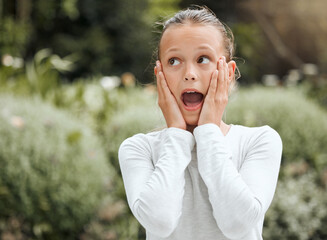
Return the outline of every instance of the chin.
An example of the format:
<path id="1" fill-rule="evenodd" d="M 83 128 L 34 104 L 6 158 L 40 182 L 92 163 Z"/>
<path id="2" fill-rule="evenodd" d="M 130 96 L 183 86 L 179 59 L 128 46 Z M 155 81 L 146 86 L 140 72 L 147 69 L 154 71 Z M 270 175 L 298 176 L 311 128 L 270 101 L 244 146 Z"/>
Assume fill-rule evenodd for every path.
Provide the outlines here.
<path id="1" fill-rule="evenodd" d="M 187 125 L 193 126 L 197 126 L 198 124 L 199 117 L 197 116 L 191 116 L 193 117 L 188 116 L 190 117 L 184 118 Z"/>

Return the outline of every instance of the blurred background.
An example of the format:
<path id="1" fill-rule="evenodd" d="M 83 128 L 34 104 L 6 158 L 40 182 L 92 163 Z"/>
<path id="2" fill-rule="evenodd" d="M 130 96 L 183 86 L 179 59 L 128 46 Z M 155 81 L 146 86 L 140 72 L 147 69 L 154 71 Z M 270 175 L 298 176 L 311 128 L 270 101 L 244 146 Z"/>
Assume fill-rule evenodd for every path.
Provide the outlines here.
<path id="1" fill-rule="evenodd" d="M 325 46 L 327 41 L 327 2 L 323 0 L 269 0 L 247 0 L 243 1 L 229 0 L 108 0 L 0 0 L 0 238 L 5 240 L 24 239 L 106 239 L 145 239 L 145 232 L 132 215 L 128 207 L 118 162 L 118 147 L 124 139 L 140 132 L 148 132 L 166 125 L 158 107 L 153 72 L 155 51 L 161 28 L 156 24 L 179 10 L 194 4 L 208 6 L 233 30 L 236 43 L 236 60 L 242 76 L 239 80 L 238 90 L 231 96 L 224 118 L 227 123 L 251 126 L 271 125 L 280 134 L 283 141 L 283 152 L 280 176 L 274 200 L 266 215 L 262 237 L 267 240 L 312 240 L 327 239 L 327 50 Z"/>

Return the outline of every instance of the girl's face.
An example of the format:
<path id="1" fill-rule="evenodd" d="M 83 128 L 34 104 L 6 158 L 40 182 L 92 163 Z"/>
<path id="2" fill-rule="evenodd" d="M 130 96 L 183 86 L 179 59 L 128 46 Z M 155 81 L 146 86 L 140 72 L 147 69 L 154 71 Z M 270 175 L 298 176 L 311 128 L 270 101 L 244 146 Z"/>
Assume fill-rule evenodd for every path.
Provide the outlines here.
<path id="1" fill-rule="evenodd" d="M 199 118 L 202 107 L 209 85 L 212 74 L 217 69 L 217 65 L 219 58 L 225 55 L 222 35 L 216 27 L 209 25 L 189 24 L 170 26 L 164 33 L 161 39 L 160 46 L 160 59 L 165 77 L 168 85 L 175 98 L 187 125 L 196 126 Z M 229 66 L 230 74 L 234 74 L 234 68 Z"/>

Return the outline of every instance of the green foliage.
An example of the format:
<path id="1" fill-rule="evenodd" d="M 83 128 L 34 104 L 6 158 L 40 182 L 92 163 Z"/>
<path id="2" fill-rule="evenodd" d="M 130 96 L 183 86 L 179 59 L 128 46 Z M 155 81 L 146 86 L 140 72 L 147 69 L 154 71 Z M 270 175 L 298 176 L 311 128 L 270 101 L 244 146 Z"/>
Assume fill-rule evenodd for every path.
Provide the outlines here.
<path id="1" fill-rule="evenodd" d="M 37 96 L 50 103 L 60 108 L 70 111 L 74 116 L 83 121 L 87 127 L 92 129 L 104 140 L 105 131 L 113 113 L 117 114 L 119 112 L 116 108 L 128 105 L 126 101 L 127 94 L 138 95 L 134 93 L 141 91 L 128 91 L 121 89 L 115 89 L 107 90 L 100 83 L 100 76 L 87 79 L 82 79 L 77 81 L 72 84 L 63 84 L 59 82 L 60 72 L 71 67 L 73 61 L 70 57 L 62 58 L 52 54 L 50 50 L 45 49 L 38 52 L 32 61 L 27 64 L 25 68 L 17 69 L 10 67 L 3 67 L 0 72 L 4 76 L 9 76 L 10 81 L 4 81 L 1 90 L 2 94 L 10 92 L 17 97 L 23 95 L 26 99 Z M 114 187 L 101 205 L 98 213 L 89 218 L 86 227 L 82 226 L 80 222 L 75 224 L 84 229 L 78 233 L 78 230 L 71 235 L 77 236 L 82 233 L 83 239 L 105 239 L 108 235 L 116 237 L 113 239 L 137 239 L 139 225 L 135 219 L 130 213 L 125 202 L 125 197 L 121 200 L 124 190 L 123 184 L 120 178 L 113 177 L 110 184 Z M 32 227 L 35 235 L 41 235 L 46 233 L 48 239 L 57 238 L 56 229 L 49 228 L 49 224 L 37 224 L 33 226 L 32 220 L 19 218 L 18 216 L 10 216 L 10 218 L 0 220 L 0 226 L 7 226 L 1 230 L 12 233 L 16 232 L 21 235 L 22 229 L 28 229 L 24 232 L 30 233 Z M 73 128 L 62 138 L 63 144 L 70 146 L 79 146 L 81 141 L 85 141 L 85 137 L 80 130 Z M 112 149 L 113 140 L 107 139 L 105 150 Z M 51 142 L 49 148 L 55 151 L 56 146 Z M 44 111 L 41 107 L 38 111 Z M 144 97 L 139 94 L 139 98 Z M 101 148 L 102 144 L 97 147 Z M 35 213 L 36 216 L 40 213 Z"/>
<path id="2" fill-rule="evenodd" d="M 264 61 L 263 55 L 264 49 L 264 39 L 258 25 L 253 23 L 249 24 L 243 23 L 235 23 L 232 27 L 235 39 L 236 49 L 236 59 L 240 71 L 242 76 L 243 77 L 239 80 L 243 83 L 253 83 L 257 81 L 260 77 L 262 70 L 260 71 L 264 66 L 262 65 Z M 240 61 L 244 59 L 244 62 Z"/>
<path id="3" fill-rule="evenodd" d="M 317 178 L 316 173 L 310 171 L 298 176 L 291 176 L 279 182 L 275 196 L 272 205 L 266 215 L 263 233 L 263 238 L 269 240 L 285 240 L 294 239 L 298 240 L 317 239 L 327 239 L 327 233 L 326 229 L 327 219 L 327 189 L 317 186 L 316 181 Z"/>
<path id="4" fill-rule="evenodd" d="M 101 132 L 102 127 L 108 120 L 115 109 L 116 103 L 119 99 L 117 90 L 106 90 L 100 83 L 100 76 L 87 79 L 80 79 L 71 84 L 63 84 L 60 80 L 62 72 L 68 72 L 73 69 L 76 55 L 71 55 L 61 58 L 57 55 L 53 54 L 50 49 L 43 49 L 38 51 L 32 60 L 28 61 L 24 67 L 20 68 L 15 68 L 12 66 L 5 66 L 0 69 L 0 85 L 1 83 L 0 93 L 11 93 L 18 96 L 37 96 L 59 108 L 68 109 L 77 117 L 84 120 L 91 128 Z"/>
<path id="5" fill-rule="evenodd" d="M 16 56 L 23 56 L 26 51 L 26 47 L 30 39 L 29 37 L 32 31 L 32 26 L 27 22 L 22 22 L 16 21 L 10 17 L 6 17 L 0 20 L 0 53 L 4 53 L 9 54 Z"/>
<path id="6" fill-rule="evenodd" d="M 116 108 L 117 110 L 116 102 L 119 101 L 117 94 L 117 90 L 108 91 L 103 88 L 100 84 L 98 80 L 95 79 L 87 83 L 80 81 L 76 81 L 75 83 L 68 85 L 64 85 L 54 91 L 51 91 L 48 95 L 46 100 L 60 108 L 68 109 L 76 116 L 81 119 L 90 127 L 99 133 L 101 132 L 103 127 L 107 122 L 110 118 Z"/>
<path id="7" fill-rule="evenodd" d="M 149 0 L 148 2 L 149 6 L 147 15 L 145 16 L 150 24 L 152 24 L 160 18 L 165 18 L 175 13 L 179 10 L 178 4 L 179 4 L 181 0 Z"/>
<path id="8" fill-rule="evenodd" d="M 327 72 L 327 50 L 324 48 L 323 48 L 318 55 L 318 65 L 320 70 L 325 73 Z"/>
<path id="9" fill-rule="evenodd" d="M 47 50 L 42 50 L 23 68 L 2 67 L 0 73 L 2 84 L 1 93 L 9 92 L 17 96 L 22 95 L 29 99 L 34 95 L 60 108 L 68 110 L 72 115 L 54 109 L 38 100 L 29 100 L 15 99 L 6 95 L 0 98 L 0 135 L 5 137 L 0 139 L 0 165 L 4 167 L 0 171 L 0 231 L 22 231 L 39 239 L 71 239 L 79 236 L 84 239 L 143 239 L 144 231 L 128 209 L 123 183 L 121 177 L 112 177 L 120 173 L 118 162 L 117 150 L 124 139 L 140 132 L 145 133 L 166 125 L 156 101 L 155 88 L 118 88 L 107 90 L 99 83 L 100 76 L 77 81 L 72 84 L 61 84 L 59 80 L 61 72 L 73 66 L 73 58 L 60 58 Z M 281 135 L 283 142 L 283 164 L 276 199 L 267 215 L 267 222 L 264 232 L 265 239 L 304 239 L 304 235 L 315 239 L 323 239 L 326 235 L 322 227 L 327 221 L 325 211 L 317 213 L 317 209 L 326 207 L 321 200 L 327 196 L 321 194 L 323 183 L 327 182 L 321 178 L 326 172 L 327 161 L 326 144 L 326 112 L 309 100 L 297 90 L 255 87 L 248 89 L 242 89 L 231 98 L 226 113 L 226 122 L 250 126 L 270 125 Z M 294 176 L 288 174 L 289 163 L 294 164 L 304 161 L 319 170 L 311 174 L 300 176 L 293 180 Z M 295 202 L 291 209 L 287 209 L 286 203 L 280 203 L 288 194 L 298 179 L 305 179 L 309 182 L 302 188 L 309 193 L 303 193 L 301 189 L 294 193 Z M 105 176 L 111 176 L 111 185 L 115 187 L 103 199 L 99 180 Z M 90 148 L 99 152 L 100 163 L 88 162 L 87 158 Z M 108 175 L 100 172 L 107 169 L 104 161 L 113 166 L 116 172 L 112 171 Z M 302 218 L 308 220 L 313 219 L 305 229 L 295 230 L 302 225 Z M 91 132 L 90 127 L 97 134 L 98 138 Z M 311 205 L 305 209 L 305 202 Z M 75 116 L 83 122 L 76 121 Z M 294 213 L 298 207 L 301 211 Z"/>
<path id="10" fill-rule="evenodd" d="M 98 130 L 102 124 L 106 122 L 115 108 L 114 105 L 117 100 L 114 90 L 109 93 L 105 88 L 100 85 L 99 77 L 75 81 L 73 84 L 64 84 L 60 81 L 61 73 L 70 71 L 75 67 L 74 62 L 76 55 L 71 55 L 61 58 L 57 55 L 53 54 L 50 49 L 43 49 L 37 52 L 33 60 L 28 61 L 24 67 L 17 69 L 11 66 L 0 68 L 0 82 L 2 86 L 0 92 L 4 93 L 9 92 L 19 96 L 38 96 L 44 100 L 60 108 L 68 109 L 73 112 L 76 116 L 83 119 L 94 129 Z"/>
<path id="11" fill-rule="evenodd" d="M 112 200 L 106 201 L 104 203 L 99 210 L 98 217 L 85 227 L 85 231 L 81 238 L 86 240 L 103 239 L 116 239 L 129 240 L 146 239 L 144 238 L 138 238 L 140 226 L 138 222 L 129 210 L 125 199 L 113 202 Z"/>
<path id="12" fill-rule="evenodd" d="M 156 103 L 156 98 L 153 92 L 147 92 L 145 89 L 138 88 L 128 91 L 121 91 L 117 96 L 119 99 L 117 110 L 113 113 L 109 123 L 106 126 L 104 132 L 106 149 L 112 164 L 119 170 L 117 151 L 123 140 L 136 134 L 149 132 L 166 126 L 160 110 Z"/>
<path id="13" fill-rule="evenodd" d="M 21 95 L 37 95 L 44 99 L 47 98 L 48 94 L 59 89 L 61 85 L 60 78 L 60 72 L 68 72 L 72 70 L 74 66 L 74 56 L 68 56 L 64 58 L 61 58 L 57 55 L 51 53 L 53 52 L 49 49 L 42 49 L 35 54 L 34 58 L 26 63 L 25 66 L 21 66 L 20 68 L 16 68 L 13 66 L 5 66 L 1 68 L 0 75 L 1 77 L 0 82 L 2 85 L 2 91 L 6 92 L 10 92 Z"/>
<path id="14" fill-rule="evenodd" d="M 149 76 L 149 74 L 144 75 L 145 66 L 149 64 L 152 52 L 152 48 L 148 45 L 152 40 L 151 25 L 145 21 L 148 7 L 148 0 L 142 0 L 138 1 L 120 0 L 103 1 L 101 0 L 75 0 L 47 1 L 37 0 L 31 14 L 35 16 L 32 20 L 35 31 L 35 36 L 30 42 L 30 46 L 31 50 L 43 48 L 51 48 L 57 54 L 61 56 L 69 55 L 73 52 L 79 56 L 79 60 L 72 74 L 64 74 L 70 78 L 85 77 L 91 74 L 112 75 L 119 75 L 125 72 L 133 72 L 139 80 L 144 82 Z"/>
<path id="15" fill-rule="evenodd" d="M 321 75 L 321 76 L 308 77 L 303 80 L 303 87 L 309 97 L 326 109 L 327 109 L 327 76 L 325 76 Z"/>
<path id="16" fill-rule="evenodd" d="M 66 72 L 62 75 L 71 80 L 81 77 L 86 77 L 97 74 L 102 75 L 120 75 L 126 72 L 132 72 L 140 82 L 145 83 L 149 82 L 153 73 L 153 69 L 150 65 L 153 50 L 156 46 L 153 33 L 153 25 L 159 16 L 166 15 L 178 10 L 178 0 L 161 1 L 145 0 L 132 1 L 128 0 L 112 0 L 108 1 L 98 0 L 51 0 L 45 1 L 41 0 L 29 1 L 25 4 L 12 3 L 8 0 L 4 3 L 0 2 L 0 8 L 4 6 L 8 8 L 3 10 L 4 16 L 0 23 L 0 54 L 9 54 L 27 59 L 41 49 L 48 48 L 61 57 L 74 53 L 78 58 L 76 66 L 71 73 Z"/>
<path id="17" fill-rule="evenodd" d="M 75 89 L 77 85 L 73 85 L 66 89 L 68 94 L 63 95 L 67 102 L 70 98 L 74 99 L 77 92 L 81 93 L 79 98 L 84 99 L 87 107 L 84 113 L 75 112 L 91 126 L 97 126 L 97 131 L 103 142 L 109 161 L 114 167 L 117 174 L 121 174 L 118 162 L 118 149 L 122 141 L 131 136 L 137 133 L 144 132 L 148 132 L 157 128 L 165 126 L 162 116 L 156 102 L 155 92 L 153 88 L 145 88 L 115 89 L 108 92 L 105 91 L 105 95 L 100 94 L 103 90 L 101 86 L 94 83 L 79 86 L 80 90 Z M 100 208 L 98 216 L 91 221 L 86 228 L 86 232 L 83 235 L 83 239 L 103 239 L 110 235 L 112 239 L 140 239 L 145 238 L 143 229 L 133 216 L 128 207 L 122 178 L 118 178 L 113 181 L 114 188 L 108 201 Z M 100 121 L 96 118 L 91 117 L 98 111 L 102 112 L 106 111 L 104 107 L 103 100 L 103 96 L 109 97 L 110 101 L 115 103 L 115 107 L 111 108 L 111 112 L 109 116 L 106 120 Z M 72 106 L 71 109 L 75 111 L 80 107 Z M 77 100 L 78 104 L 82 101 Z"/>
<path id="18" fill-rule="evenodd" d="M 121 143 L 127 138 L 139 133 L 146 133 L 166 126 L 159 108 L 156 103 L 156 95 L 153 88 L 149 87 L 147 88 L 119 89 L 116 91 L 112 91 L 109 93 L 112 97 L 117 99 L 115 109 L 108 120 L 102 127 L 102 137 L 107 155 L 110 162 L 115 168 L 118 174 L 120 174 L 120 169 L 118 159 L 118 149 Z M 90 240 L 96 236 L 103 236 L 103 229 L 106 228 L 112 229 L 118 239 L 145 239 L 145 234 L 144 230 L 133 216 L 131 212 L 128 211 L 118 217 L 114 222 L 110 223 L 110 227 L 107 226 L 98 222 L 92 223 L 97 227 L 93 227 L 95 231 L 89 233 Z M 114 195 L 122 201 L 126 202 L 127 206 L 125 191 L 122 179 L 121 178 L 115 182 L 115 190 Z"/>
<path id="19" fill-rule="evenodd" d="M 0 95 L 0 166 L 0 210 L 1 214 L 0 221 L 11 219 L 21 219 L 25 224 L 25 231 L 35 239 L 74 239 L 95 214 L 114 176 L 114 172 L 109 167 L 99 140 L 90 128 L 67 113 L 53 108 L 37 99 L 14 98 L 7 95 Z M 7 229 L 0 229 L 1 232 Z"/>
<path id="20" fill-rule="evenodd" d="M 255 126 L 268 125 L 275 129 L 281 136 L 283 143 L 283 158 L 279 182 L 277 187 L 277 191 L 272 205 L 267 212 L 263 232 L 263 237 L 268 240 L 291 239 L 301 240 L 308 239 L 326 239 L 326 233 L 323 227 L 327 225 L 326 196 L 327 198 L 325 186 L 327 182 L 322 177 L 326 175 L 327 169 L 327 154 L 326 149 L 327 139 L 326 135 L 327 129 L 327 113 L 314 102 L 310 100 L 302 93 L 297 89 L 266 88 L 256 87 L 257 88 L 242 89 L 231 98 L 226 113 L 226 120 L 231 123 L 249 126 Z"/>
<path id="21" fill-rule="evenodd" d="M 221 0 L 217 1 L 211 0 L 181 0 L 179 6 L 180 4 L 181 8 L 186 8 L 194 4 L 202 6 L 204 5 L 208 7 L 216 14 L 219 19 L 226 23 L 230 23 L 231 21 L 235 20 L 236 2 L 236 0 Z"/>
<path id="22" fill-rule="evenodd" d="M 240 91 L 231 99 L 226 112 L 226 120 L 231 123 L 249 126 L 255 126 L 268 125 L 277 130 L 281 137 L 283 142 L 283 160 L 286 162 L 292 162 L 302 160 L 306 161 L 317 168 L 318 170 L 327 166 L 326 151 L 327 139 L 326 135 L 327 129 L 327 113 L 316 104 L 308 99 L 298 91 L 278 88 L 271 89 L 257 87 Z"/>
<path id="23" fill-rule="evenodd" d="M 77 6 L 77 4 L 78 0 L 65 0 L 60 4 L 62 4 L 62 8 L 64 13 L 71 19 L 73 20 L 77 18 L 79 16 L 79 12 Z"/>

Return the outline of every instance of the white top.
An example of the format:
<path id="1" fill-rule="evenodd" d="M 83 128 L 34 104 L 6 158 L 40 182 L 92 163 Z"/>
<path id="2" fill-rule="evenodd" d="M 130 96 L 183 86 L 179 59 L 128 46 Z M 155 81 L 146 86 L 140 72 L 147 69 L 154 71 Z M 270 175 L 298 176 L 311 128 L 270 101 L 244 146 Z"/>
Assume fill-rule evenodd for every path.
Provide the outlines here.
<path id="1" fill-rule="evenodd" d="M 177 128 L 167 128 L 163 130 L 146 134 L 138 134 L 125 140 L 119 148 L 119 160 L 129 206 L 133 214 L 146 230 L 147 240 L 167 239 L 172 240 L 223 240 L 228 239 L 257 240 L 262 239 L 262 231 L 264 216 L 272 200 L 275 190 L 280 166 L 282 147 L 282 142 L 277 132 L 268 126 L 252 128 L 236 125 L 232 125 L 227 135 L 223 135 L 219 127 L 214 124 L 205 124 L 195 128 L 193 133 Z"/>

